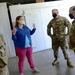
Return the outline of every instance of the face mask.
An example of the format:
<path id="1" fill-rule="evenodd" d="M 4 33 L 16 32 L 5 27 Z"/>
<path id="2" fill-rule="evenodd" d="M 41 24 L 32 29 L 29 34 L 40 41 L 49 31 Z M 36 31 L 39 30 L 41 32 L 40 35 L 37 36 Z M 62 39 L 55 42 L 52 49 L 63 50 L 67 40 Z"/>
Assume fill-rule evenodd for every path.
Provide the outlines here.
<path id="1" fill-rule="evenodd" d="M 55 18 L 56 18 L 57 14 L 55 14 L 51 15 Z"/>
<path id="2" fill-rule="evenodd" d="M 69 16 L 72 20 L 73 19 L 73 15 L 71 14 L 69 14 Z"/>
<path id="3" fill-rule="evenodd" d="M 25 24 L 25 21 L 24 20 L 20 20 L 19 23 L 21 24 Z"/>

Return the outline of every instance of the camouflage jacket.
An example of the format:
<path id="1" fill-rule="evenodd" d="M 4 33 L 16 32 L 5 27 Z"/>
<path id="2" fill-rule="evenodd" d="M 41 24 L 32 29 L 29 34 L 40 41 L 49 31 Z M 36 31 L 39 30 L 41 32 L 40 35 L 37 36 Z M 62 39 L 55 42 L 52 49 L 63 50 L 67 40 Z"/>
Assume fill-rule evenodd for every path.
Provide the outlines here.
<path id="1" fill-rule="evenodd" d="M 8 62 L 8 58 L 6 52 L 5 43 L 3 37 L 2 33 L 1 35 L 0 33 L 0 69 L 5 66 Z"/>
<path id="2" fill-rule="evenodd" d="M 69 35 L 70 27 L 70 21 L 69 23 L 68 19 L 64 18 L 66 17 L 59 16 L 59 18 L 52 19 L 49 23 L 47 27 L 47 33 L 51 38 L 54 34 L 54 36 L 56 36 L 60 38 L 62 38 L 62 36 L 66 36 Z M 65 35 L 65 31 L 66 33 L 65 29 L 67 27 L 68 31 Z M 51 28 L 53 28 L 53 35 L 51 33 Z"/>
<path id="3" fill-rule="evenodd" d="M 70 29 L 70 33 L 69 42 L 70 49 L 73 49 L 75 52 L 75 19 L 72 23 L 72 25 Z"/>

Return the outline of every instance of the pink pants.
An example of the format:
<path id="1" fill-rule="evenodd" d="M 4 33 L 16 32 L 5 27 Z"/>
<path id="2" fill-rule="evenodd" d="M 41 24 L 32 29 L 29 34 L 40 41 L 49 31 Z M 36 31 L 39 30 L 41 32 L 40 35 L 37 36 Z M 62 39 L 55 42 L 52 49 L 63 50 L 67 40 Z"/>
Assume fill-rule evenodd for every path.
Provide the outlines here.
<path id="1" fill-rule="evenodd" d="M 23 73 L 24 69 L 24 60 L 26 55 L 28 61 L 31 68 L 34 68 L 34 65 L 32 57 L 32 47 L 27 47 L 29 48 L 16 48 L 16 52 L 19 59 L 18 65 L 19 69 L 19 72 L 22 73 Z"/>

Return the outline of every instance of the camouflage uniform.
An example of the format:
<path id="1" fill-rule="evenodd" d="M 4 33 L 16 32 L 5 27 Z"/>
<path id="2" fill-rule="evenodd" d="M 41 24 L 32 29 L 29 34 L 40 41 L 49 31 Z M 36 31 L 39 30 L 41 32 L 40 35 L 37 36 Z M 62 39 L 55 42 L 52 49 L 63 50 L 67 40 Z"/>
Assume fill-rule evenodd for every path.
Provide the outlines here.
<path id="1" fill-rule="evenodd" d="M 70 49 L 74 50 L 75 52 L 75 19 L 72 23 L 72 25 L 70 31 L 70 39 L 69 37 L 70 40 L 69 45 Z"/>
<path id="2" fill-rule="evenodd" d="M 54 57 L 57 58 L 58 58 L 58 49 L 60 46 L 62 50 L 65 58 L 66 59 L 70 58 L 68 56 L 67 50 L 68 46 L 66 43 L 66 36 L 68 36 L 69 32 L 70 26 L 70 22 L 64 17 L 60 16 L 59 18 L 52 19 L 49 23 L 47 27 L 47 33 L 52 39 L 52 48 L 54 52 Z M 65 35 L 65 30 L 66 26 L 68 29 L 68 33 L 66 34 Z M 51 28 L 53 28 L 53 36 L 51 33 Z"/>
<path id="3" fill-rule="evenodd" d="M 2 34 L 0 34 L 0 75 L 9 75 L 8 66 L 7 67 L 8 62 L 8 58 L 6 52 L 5 44 Z"/>

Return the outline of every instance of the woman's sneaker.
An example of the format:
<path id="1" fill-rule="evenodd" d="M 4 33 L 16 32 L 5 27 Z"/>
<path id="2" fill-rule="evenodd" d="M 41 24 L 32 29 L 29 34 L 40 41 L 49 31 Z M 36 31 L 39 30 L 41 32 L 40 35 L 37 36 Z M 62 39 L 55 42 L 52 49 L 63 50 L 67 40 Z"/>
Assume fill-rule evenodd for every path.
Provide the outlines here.
<path id="1" fill-rule="evenodd" d="M 22 72 L 20 75 L 24 75 Z"/>
<path id="2" fill-rule="evenodd" d="M 40 73 L 38 72 L 40 71 L 36 68 L 32 68 L 32 72 Z"/>

